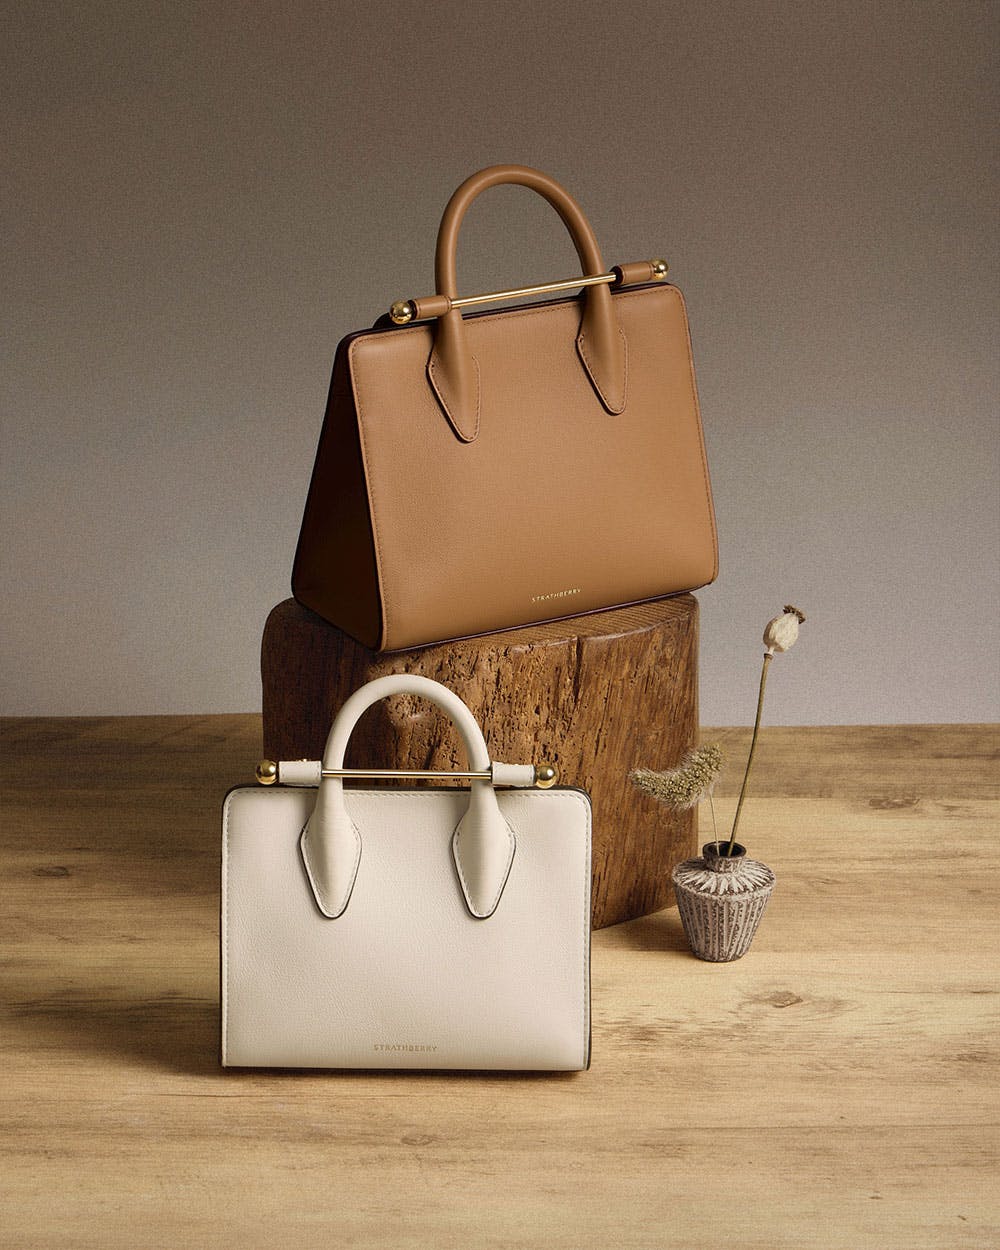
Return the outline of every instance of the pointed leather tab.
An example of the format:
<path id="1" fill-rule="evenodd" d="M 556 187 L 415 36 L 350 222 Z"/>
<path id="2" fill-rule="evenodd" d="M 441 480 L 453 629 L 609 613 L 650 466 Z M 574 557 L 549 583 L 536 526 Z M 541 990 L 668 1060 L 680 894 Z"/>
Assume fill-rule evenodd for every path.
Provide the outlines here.
<path id="1" fill-rule="evenodd" d="M 427 366 L 428 379 L 448 420 L 457 436 L 466 443 L 474 441 L 479 434 L 481 401 L 479 368 L 477 360 L 467 349 L 461 316 L 458 311 L 451 311 L 439 319 L 434 344 Z"/>
<path id="2" fill-rule="evenodd" d="M 580 328 L 576 342 L 579 356 L 606 410 L 614 414 L 624 412 L 627 400 L 627 344 L 614 313 L 611 294 L 605 287 L 594 287 L 588 292 Z"/>
<path id="3" fill-rule="evenodd" d="M 319 790 L 315 807 L 303 830 L 300 840 L 301 855 L 318 908 L 327 918 L 337 918 L 345 911 L 355 883 L 361 856 L 361 838 L 346 808 L 342 784 L 323 783 Z"/>
<path id="4" fill-rule="evenodd" d="M 469 808 L 457 827 L 452 840 L 453 853 L 462 889 L 469 910 L 474 917 L 484 919 L 492 915 L 497 908 L 509 875 L 515 851 L 514 833 L 500 812 L 495 793 L 489 783 L 473 781 Z"/>

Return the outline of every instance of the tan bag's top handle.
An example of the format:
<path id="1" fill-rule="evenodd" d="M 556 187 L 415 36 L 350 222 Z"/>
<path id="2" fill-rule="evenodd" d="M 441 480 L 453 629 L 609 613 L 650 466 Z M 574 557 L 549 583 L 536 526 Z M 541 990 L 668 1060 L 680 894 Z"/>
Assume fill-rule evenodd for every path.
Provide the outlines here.
<path id="1" fill-rule="evenodd" d="M 481 170 L 462 183 L 449 200 L 440 225 L 435 256 L 435 275 L 438 295 L 418 304 L 418 315 L 438 317 L 434 344 L 427 367 L 429 381 L 457 437 L 469 443 L 478 436 L 481 404 L 481 382 L 478 361 L 468 348 L 461 312 L 450 304 L 457 296 L 456 255 L 458 232 L 469 205 L 484 191 L 496 185 L 509 184 L 525 186 L 542 196 L 555 208 L 572 237 L 586 277 L 603 277 L 604 267 L 598 242 L 579 204 L 558 182 L 539 170 L 524 166 L 498 165 Z M 619 327 L 608 285 L 603 281 L 586 289 L 583 312 L 576 342 L 580 361 L 606 411 L 617 414 L 624 410 L 626 402 L 626 342 Z"/>
<path id="2" fill-rule="evenodd" d="M 534 191 L 541 196 L 556 210 L 570 234 L 581 262 L 584 276 L 596 276 L 604 273 L 604 265 L 597 239 L 578 202 L 555 180 L 541 171 L 526 166 L 494 165 L 469 176 L 454 192 L 445 209 L 438 232 L 435 257 L 435 281 L 437 293 L 457 299 L 456 256 L 459 231 L 469 206 L 484 192 L 497 185 L 520 185 Z"/>

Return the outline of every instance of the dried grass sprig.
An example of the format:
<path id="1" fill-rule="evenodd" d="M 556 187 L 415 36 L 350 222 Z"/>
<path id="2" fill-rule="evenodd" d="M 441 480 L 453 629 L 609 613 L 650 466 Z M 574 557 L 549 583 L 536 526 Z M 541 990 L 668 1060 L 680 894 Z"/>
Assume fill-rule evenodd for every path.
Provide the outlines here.
<path id="1" fill-rule="evenodd" d="M 658 772 L 645 768 L 636 769 L 631 776 L 636 786 L 673 809 L 682 811 L 691 809 L 713 792 L 724 762 L 723 752 L 719 744 L 710 744 L 689 752 L 676 768 Z"/>

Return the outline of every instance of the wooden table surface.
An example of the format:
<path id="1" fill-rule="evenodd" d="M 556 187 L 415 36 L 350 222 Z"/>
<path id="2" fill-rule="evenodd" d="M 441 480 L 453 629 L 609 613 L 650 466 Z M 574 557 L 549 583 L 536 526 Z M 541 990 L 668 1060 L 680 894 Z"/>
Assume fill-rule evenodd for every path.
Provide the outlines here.
<path id="1" fill-rule="evenodd" d="M 252 1073 L 219 1070 L 217 962 L 219 811 L 224 790 L 249 777 L 260 747 L 258 716 L 13 720 L 4 722 L 0 1246 L 14 1248 L 411 1247 L 427 1250 L 487 1247 L 877 1250 L 1000 1246 L 1000 1161 L 998 1157 L 998 730 L 972 726 L 764 730 L 742 828 L 752 853 L 777 871 L 777 889 L 749 955 L 732 965 L 707 965 L 688 955 L 675 909 L 594 934 L 592 1069 L 562 1076 Z M 747 733 L 720 733 L 738 761 Z M 719 817 L 733 812 L 732 783 Z"/>

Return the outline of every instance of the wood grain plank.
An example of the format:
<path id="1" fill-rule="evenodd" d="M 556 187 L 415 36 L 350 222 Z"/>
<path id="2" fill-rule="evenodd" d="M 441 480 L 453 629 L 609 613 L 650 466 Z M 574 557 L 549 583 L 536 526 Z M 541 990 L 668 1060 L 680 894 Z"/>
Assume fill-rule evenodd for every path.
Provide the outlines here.
<path id="1" fill-rule="evenodd" d="M 1000 1244 L 997 917 L 992 885 L 1000 868 L 995 726 L 764 730 L 755 789 L 742 818 L 751 850 L 776 870 L 779 884 L 750 953 L 735 965 L 706 965 L 688 955 L 675 909 L 594 933 L 594 1067 L 568 1076 L 223 1072 L 218 1067 L 217 941 L 219 802 L 260 751 L 257 716 L 13 722 L 4 723 L 0 1031 L 0 1170 L 5 1205 L 0 1244 L 21 1247 L 313 1246 L 321 1239 L 356 1247 L 631 1247 L 954 1250 Z M 718 800 L 721 820 L 733 811 L 731 782 Z"/>
<path id="2" fill-rule="evenodd" d="M 373 1109 L 362 1125 L 342 1127 L 334 1109 L 315 1106 L 310 1116 L 295 1104 L 203 1101 L 193 1104 L 179 1127 L 175 1107 L 130 1105 L 54 1120 L 55 1149 L 26 1117 L 0 1125 L 24 1143 L 22 1158 L 8 1176 L 8 1213 L 31 1201 L 40 1186 L 59 1192 L 30 1244 L 34 1247 L 168 1246 L 234 1247 L 304 1246 L 332 1238 L 345 1245 L 442 1248 L 540 1246 L 602 1250 L 610 1246 L 676 1246 L 704 1250 L 730 1244 L 754 1250 L 904 1246 L 911 1250 L 994 1246 L 997 1226 L 989 1194 L 999 1160 L 997 1146 L 963 1130 L 931 1126 L 867 1134 L 868 1150 L 858 1151 L 856 1131 L 835 1128 L 763 1134 L 716 1124 L 690 1132 L 665 1123 L 632 1131 L 623 1147 L 612 1113 L 593 1124 L 595 1145 L 581 1156 L 572 1137 L 542 1117 L 517 1121 L 517 1139 L 503 1126 L 469 1118 L 461 1102 L 429 1119 L 390 1104 Z M 735 1193 L 724 1186 L 730 1168 L 739 1170 Z M 87 1157 L 94 1171 L 82 1173 L 73 1165 Z"/>
<path id="3" fill-rule="evenodd" d="M 759 797 L 853 797 L 890 802 L 915 798 L 1000 798 L 1000 727 L 993 725 L 942 725 L 783 727 L 764 727 L 754 764 L 752 792 Z M 718 792 L 734 794 L 739 790 L 751 733 L 748 728 L 702 729 L 701 741 L 719 741 L 730 759 Z"/>

